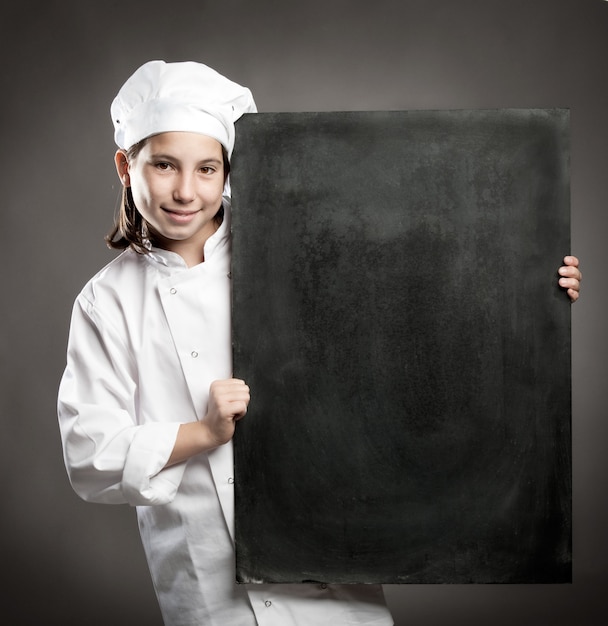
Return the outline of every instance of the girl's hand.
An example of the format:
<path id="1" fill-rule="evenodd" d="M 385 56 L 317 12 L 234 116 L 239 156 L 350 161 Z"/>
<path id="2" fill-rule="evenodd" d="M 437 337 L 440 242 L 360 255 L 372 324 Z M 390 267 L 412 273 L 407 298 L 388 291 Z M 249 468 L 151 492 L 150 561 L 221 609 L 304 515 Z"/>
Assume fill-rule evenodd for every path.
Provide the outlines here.
<path id="1" fill-rule="evenodd" d="M 580 283 L 582 279 L 582 274 L 578 268 L 579 264 L 578 258 L 573 256 L 566 256 L 564 259 L 564 266 L 559 268 L 558 273 L 560 277 L 559 281 L 559 285 L 566 290 L 572 302 L 574 302 L 580 297 Z"/>
<path id="2" fill-rule="evenodd" d="M 236 422 L 245 416 L 250 399 L 250 390 L 243 380 L 237 379 L 226 379 L 212 382 L 210 388 L 208 410 L 200 424 L 208 430 L 209 444 L 217 446 L 227 443 L 234 435 Z"/>
<path id="3" fill-rule="evenodd" d="M 184 423 L 180 425 L 174 447 L 165 467 L 188 460 L 192 456 L 208 451 L 228 442 L 233 436 L 236 422 L 243 417 L 246 413 L 250 397 L 249 388 L 242 380 L 234 379 L 213 381 L 210 387 L 208 411 L 205 417 L 200 421 Z"/>

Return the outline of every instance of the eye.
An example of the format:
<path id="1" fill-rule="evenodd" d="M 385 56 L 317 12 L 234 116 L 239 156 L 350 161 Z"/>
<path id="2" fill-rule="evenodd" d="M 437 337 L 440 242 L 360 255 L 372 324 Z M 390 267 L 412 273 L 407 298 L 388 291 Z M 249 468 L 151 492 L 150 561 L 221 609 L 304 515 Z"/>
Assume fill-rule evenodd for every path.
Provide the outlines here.
<path id="1" fill-rule="evenodd" d="M 208 165 L 200 167 L 200 171 L 204 174 L 212 174 L 217 170 L 213 167 Z"/>
<path id="2" fill-rule="evenodd" d="M 156 168 L 161 171 L 166 171 L 170 169 L 171 165 L 167 162 L 158 162 L 154 164 Z"/>

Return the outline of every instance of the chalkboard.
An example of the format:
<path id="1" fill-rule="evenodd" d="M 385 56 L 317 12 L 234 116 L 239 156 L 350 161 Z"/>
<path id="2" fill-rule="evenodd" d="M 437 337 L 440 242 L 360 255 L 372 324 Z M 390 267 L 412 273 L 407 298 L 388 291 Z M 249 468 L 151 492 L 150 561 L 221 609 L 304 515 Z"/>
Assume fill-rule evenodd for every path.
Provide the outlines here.
<path id="1" fill-rule="evenodd" d="M 558 583 L 571 581 L 571 423 L 570 302 L 557 283 L 557 270 L 569 248 L 569 112 L 561 109 L 287 113 L 250 114 L 239 120 L 231 176 L 233 196 L 233 334 L 234 374 L 250 383 L 252 398 L 247 417 L 238 424 L 235 437 L 237 581 L 242 582 L 423 583 Z"/>

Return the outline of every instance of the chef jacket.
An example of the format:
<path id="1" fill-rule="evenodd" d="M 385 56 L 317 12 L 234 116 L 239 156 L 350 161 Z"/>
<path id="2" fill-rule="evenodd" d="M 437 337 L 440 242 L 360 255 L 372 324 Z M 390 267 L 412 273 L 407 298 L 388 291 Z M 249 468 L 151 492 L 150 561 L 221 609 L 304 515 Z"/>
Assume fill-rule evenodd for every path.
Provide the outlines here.
<path id="1" fill-rule="evenodd" d="M 234 483 L 232 442 L 165 469 L 181 423 L 203 419 L 206 411 L 210 382 L 231 377 L 230 212 L 226 205 L 224 221 L 216 233 L 206 241 L 203 263 L 189 269 L 178 254 L 153 247 L 146 256 L 127 249 L 89 281 L 75 301 L 72 315 L 66 368 L 59 388 L 58 411 L 65 463 L 73 489 L 86 501 L 106 503 L 127 503 L 136 507 L 140 534 L 166 626 L 216 625 L 221 626 L 310 626 L 358 624 L 381 626 L 393 624 L 380 585 L 244 585 L 235 583 L 234 544 Z"/>

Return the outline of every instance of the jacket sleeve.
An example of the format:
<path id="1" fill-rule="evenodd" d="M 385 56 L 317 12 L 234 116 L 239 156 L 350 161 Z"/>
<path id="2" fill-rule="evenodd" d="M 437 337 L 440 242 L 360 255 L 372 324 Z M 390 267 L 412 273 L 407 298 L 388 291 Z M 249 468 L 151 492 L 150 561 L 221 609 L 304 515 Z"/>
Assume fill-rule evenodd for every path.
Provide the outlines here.
<path id="1" fill-rule="evenodd" d="M 110 321 L 102 316 L 82 294 L 76 301 L 73 310 L 68 344 L 67 365 L 59 387 L 58 402 L 58 415 L 65 465 L 73 488 L 80 497 L 87 501 L 107 503 L 127 503 L 133 505 L 152 505 L 169 503 L 175 496 L 183 475 L 185 462 L 163 470 L 172 451 L 180 424 L 172 422 L 138 424 L 136 410 L 138 399 L 137 369 L 127 341 Z"/>

